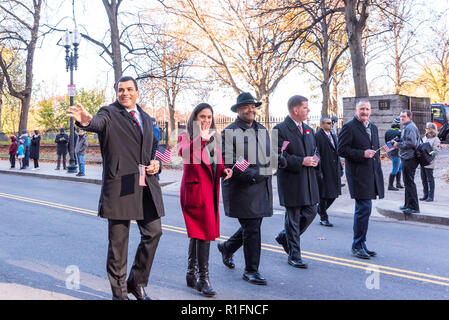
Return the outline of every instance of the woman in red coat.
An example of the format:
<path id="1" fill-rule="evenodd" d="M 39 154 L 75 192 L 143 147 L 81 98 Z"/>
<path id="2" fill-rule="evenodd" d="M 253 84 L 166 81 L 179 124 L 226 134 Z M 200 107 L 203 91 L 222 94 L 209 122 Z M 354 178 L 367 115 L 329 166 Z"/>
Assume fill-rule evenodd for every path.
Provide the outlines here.
<path id="1" fill-rule="evenodd" d="M 188 235 L 190 239 L 188 257 L 188 268 L 186 278 L 187 286 L 195 288 L 204 295 L 210 297 L 215 296 L 216 292 L 212 289 L 209 279 L 208 266 L 210 243 L 220 236 L 219 229 L 219 196 L 220 178 L 229 179 L 232 175 L 232 170 L 224 166 L 217 139 L 213 117 L 213 108 L 208 104 L 200 103 L 193 111 L 188 122 L 187 131 L 179 136 L 179 153 L 183 159 L 184 167 L 180 193 L 180 200 Z"/>

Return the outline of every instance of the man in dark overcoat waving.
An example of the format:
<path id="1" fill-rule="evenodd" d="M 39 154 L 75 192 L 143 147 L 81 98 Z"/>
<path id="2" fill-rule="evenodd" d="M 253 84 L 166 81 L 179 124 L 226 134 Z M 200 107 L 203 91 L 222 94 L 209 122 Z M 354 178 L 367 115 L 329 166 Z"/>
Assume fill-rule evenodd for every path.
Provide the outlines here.
<path id="1" fill-rule="evenodd" d="M 128 299 L 127 293 L 131 293 L 139 300 L 150 300 L 144 289 L 147 285 L 152 264 L 159 240 L 162 234 L 160 217 L 164 215 L 164 210 L 160 185 L 155 175 L 160 172 L 160 161 L 154 160 L 158 141 L 153 132 L 153 124 L 151 119 L 136 102 L 139 92 L 136 81 L 130 77 L 122 77 L 115 86 L 117 98 L 115 102 L 106 107 L 102 107 L 95 116 L 90 115 L 81 104 L 70 108 L 69 115 L 77 121 L 77 125 L 85 130 L 97 133 L 99 138 L 103 163 L 103 181 L 99 205 L 99 216 L 108 219 L 108 233 L 109 243 L 107 261 L 107 272 L 113 295 L 113 299 L 124 300 Z M 136 253 L 133 265 L 127 281 L 127 263 L 130 220 L 136 220 L 141 234 L 141 240 Z M 139 165 L 145 165 L 145 172 L 139 173 Z"/>
<path id="2" fill-rule="evenodd" d="M 338 152 L 341 157 L 345 158 L 345 171 L 351 198 L 355 200 L 355 208 L 353 229 L 354 233 L 353 239 L 352 250 L 353 255 L 362 259 L 369 259 L 377 254 L 376 252 L 368 250 L 365 243 L 372 206 L 372 200 L 379 196 L 379 200 L 384 197 L 384 183 L 379 152 L 379 139 L 377 127 L 369 120 L 371 112 L 371 106 L 369 101 L 361 99 L 356 106 L 356 114 L 354 118 L 343 126 L 340 132 L 338 140 Z"/>
<path id="3" fill-rule="evenodd" d="M 286 208 L 285 229 L 276 237 L 276 241 L 282 245 L 288 254 L 288 263 L 293 266 L 299 268 L 307 268 L 307 264 L 302 261 L 300 245 L 300 236 L 309 226 L 317 214 L 316 205 L 319 201 L 319 192 L 317 180 L 317 172 L 318 158 L 315 156 L 317 151 L 313 129 L 304 123 L 310 110 L 308 107 L 308 99 L 302 96 L 296 95 L 289 99 L 288 104 L 289 114 L 284 121 L 274 127 L 278 134 L 278 152 L 282 154 L 286 159 L 288 165 L 284 168 L 279 168 L 277 176 L 279 198 L 280 204 Z M 286 148 L 284 143 L 288 141 Z M 284 146 L 285 151 L 282 150 Z"/>

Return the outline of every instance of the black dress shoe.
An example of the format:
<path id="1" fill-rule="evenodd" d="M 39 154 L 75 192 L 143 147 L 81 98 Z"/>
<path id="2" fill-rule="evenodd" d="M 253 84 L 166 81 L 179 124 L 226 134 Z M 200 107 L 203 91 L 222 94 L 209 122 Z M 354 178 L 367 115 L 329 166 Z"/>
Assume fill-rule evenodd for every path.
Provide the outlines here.
<path id="1" fill-rule="evenodd" d="M 424 200 L 427 202 L 433 202 L 434 201 L 433 198 L 428 197 L 428 198 Z"/>
<path id="2" fill-rule="evenodd" d="M 259 273 L 260 272 L 247 272 L 245 271 L 243 275 L 243 280 L 247 281 L 250 283 L 258 285 L 267 285 L 267 283 L 266 279 L 262 277 Z"/>
<path id="3" fill-rule="evenodd" d="M 308 267 L 309 266 L 300 259 L 290 259 L 289 257 L 288 261 L 288 265 L 289 264 L 294 267 L 299 268 L 307 269 Z"/>
<path id="4" fill-rule="evenodd" d="M 420 201 L 424 201 L 429 198 L 428 197 L 426 194 L 425 196 L 424 196 L 421 198 L 419 198 Z"/>
<path id="5" fill-rule="evenodd" d="M 231 269 L 235 269 L 235 265 L 233 261 L 233 254 L 230 254 L 227 250 L 224 243 L 218 243 L 217 245 L 218 249 L 222 255 L 222 260 L 224 265 Z"/>
<path id="6" fill-rule="evenodd" d="M 363 248 L 369 256 L 374 257 L 378 254 L 374 251 L 368 250 L 366 246 L 364 244 Z"/>
<path id="7" fill-rule="evenodd" d="M 362 248 L 361 249 L 357 249 L 353 248 L 352 249 L 353 256 L 363 259 L 370 259 L 370 255 L 366 252 L 366 250 Z"/>
<path id="8" fill-rule="evenodd" d="M 402 211 L 407 210 L 405 209 L 409 209 L 404 205 L 405 206 L 400 206 L 399 210 L 400 209 Z"/>
<path id="9" fill-rule="evenodd" d="M 320 225 L 322 225 L 328 227 L 333 227 L 333 223 L 332 225 L 328 220 L 322 220 L 320 221 Z"/>
<path id="10" fill-rule="evenodd" d="M 419 213 L 421 211 L 409 208 L 406 209 L 402 212 L 407 215 Z"/>
<path id="11" fill-rule="evenodd" d="M 276 242 L 278 242 L 283 247 L 284 251 L 288 254 L 288 246 L 287 244 L 286 237 L 281 236 L 281 233 L 279 233 L 275 238 Z"/>
<path id="12" fill-rule="evenodd" d="M 144 287 L 140 286 L 133 287 L 129 285 L 128 286 L 128 293 L 130 293 L 138 300 L 152 300 L 146 293 L 144 289 Z"/>

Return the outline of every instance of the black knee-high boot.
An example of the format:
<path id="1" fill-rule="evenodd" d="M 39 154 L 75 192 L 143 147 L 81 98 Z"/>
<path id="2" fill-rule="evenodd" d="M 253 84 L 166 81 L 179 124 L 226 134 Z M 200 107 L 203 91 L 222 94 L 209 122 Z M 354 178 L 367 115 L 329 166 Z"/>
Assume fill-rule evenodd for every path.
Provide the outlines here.
<path id="1" fill-rule="evenodd" d="M 197 247 L 197 239 L 193 238 L 191 238 L 189 243 L 188 254 L 188 265 L 187 269 L 186 280 L 187 286 L 192 288 L 196 288 L 197 283 L 198 271 Z"/>
<path id="2" fill-rule="evenodd" d="M 198 239 L 197 242 L 197 254 L 199 269 L 199 277 L 197 283 L 197 290 L 201 292 L 204 296 L 211 297 L 215 296 L 216 293 L 211 286 L 209 279 L 209 273 L 208 266 L 210 246 L 210 241 L 206 241 Z"/>
<path id="3" fill-rule="evenodd" d="M 400 189 L 404 188 L 404 186 L 400 183 L 402 182 L 401 175 L 401 171 L 398 171 L 397 175 L 396 173 L 396 187 Z"/>

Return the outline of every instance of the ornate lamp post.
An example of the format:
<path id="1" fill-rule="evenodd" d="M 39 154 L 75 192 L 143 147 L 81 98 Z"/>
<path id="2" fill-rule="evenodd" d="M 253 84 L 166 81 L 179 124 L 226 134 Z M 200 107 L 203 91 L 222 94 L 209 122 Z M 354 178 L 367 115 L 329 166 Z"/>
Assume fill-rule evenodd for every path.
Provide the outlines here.
<path id="1" fill-rule="evenodd" d="M 74 97 L 76 93 L 75 86 L 73 82 L 73 73 L 74 69 L 77 70 L 78 51 L 78 47 L 81 40 L 81 36 L 77 29 L 72 32 L 66 31 L 64 35 L 61 40 L 62 41 L 61 45 L 65 47 L 66 57 L 65 55 L 66 68 L 66 72 L 70 71 L 70 83 L 68 87 L 68 93 L 70 97 L 70 107 L 74 106 Z M 77 173 L 77 168 L 74 150 L 75 138 L 74 125 L 73 118 L 70 118 L 70 126 L 69 149 L 69 153 L 70 159 L 67 168 L 67 173 Z"/>

